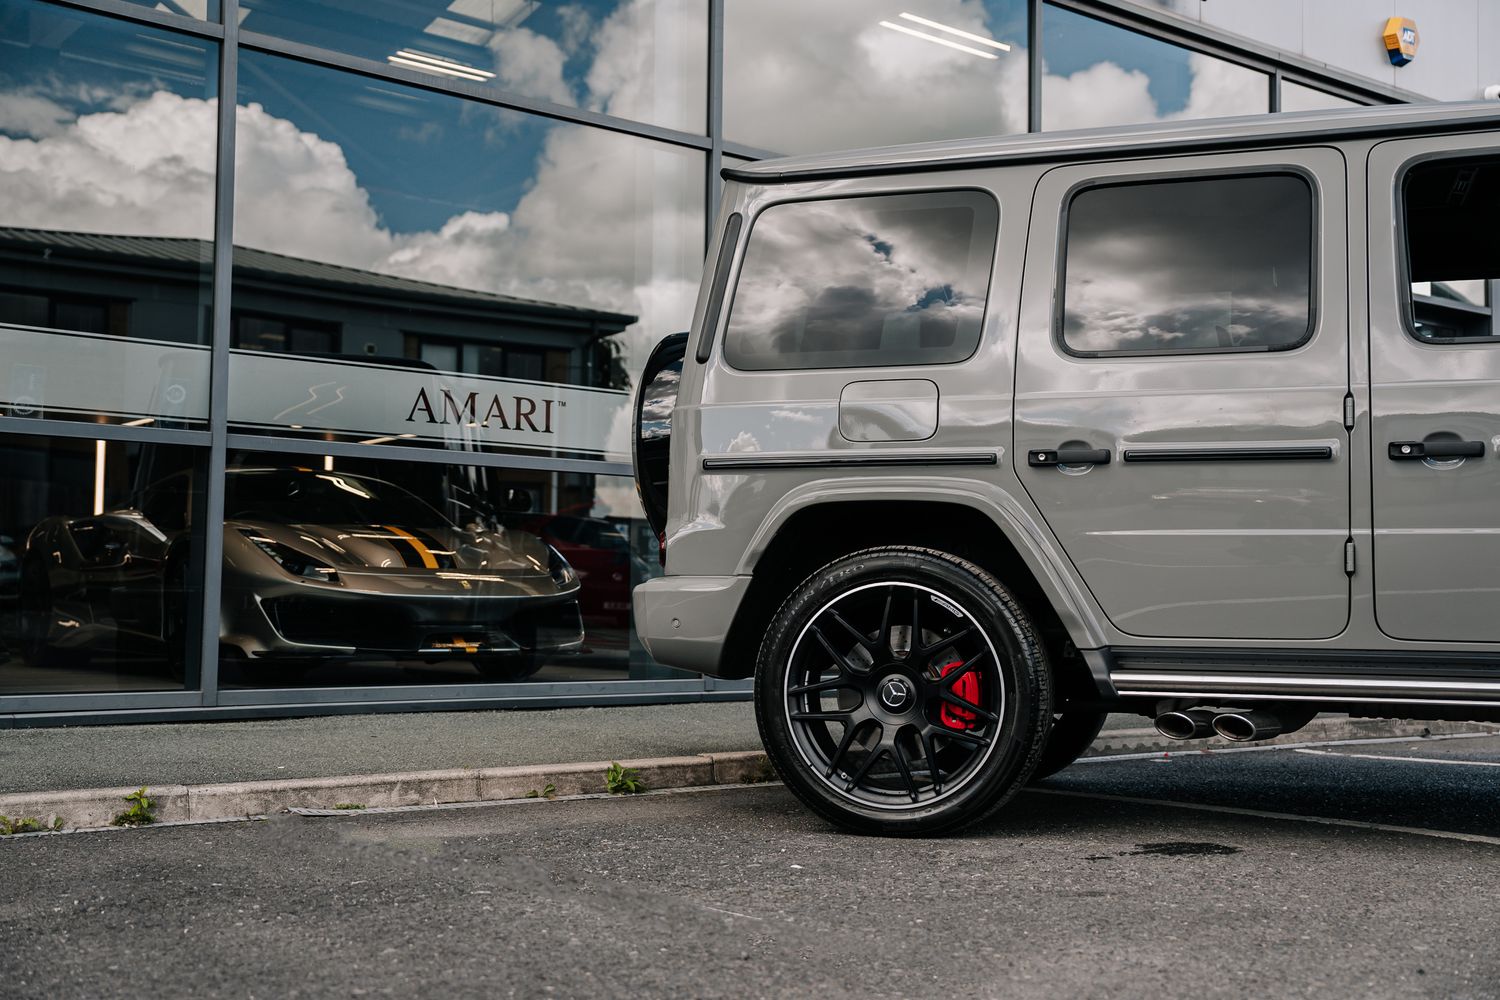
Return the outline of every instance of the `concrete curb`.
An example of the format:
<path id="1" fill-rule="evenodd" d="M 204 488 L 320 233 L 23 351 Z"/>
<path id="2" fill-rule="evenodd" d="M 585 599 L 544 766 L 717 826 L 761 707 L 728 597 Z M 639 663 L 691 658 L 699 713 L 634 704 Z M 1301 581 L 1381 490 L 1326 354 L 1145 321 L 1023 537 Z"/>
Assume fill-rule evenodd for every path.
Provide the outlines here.
<path id="1" fill-rule="evenodd" d="M 330 809 L 343 803 L 369 808 L 496 801 L 522 798 L 551 784 L 559 797 L 602 792 L 608 760 L 591 762 L 186 785 L 147 786 L 159 822 L 201 822 L 270 814 L 293 808 Z M 637 772 L 649 790 L 758 783 L 775 778 L 769 761 L 761 750 L 621 761 Z M 124 787 L 0 794 L 0 816 L 35 818 L 49 824 L 61 816 L 64 829 L 103 827 L 127 807 L 123 798 L 137 787 Z M 1320 717 L 1298 732 L 1256 745 L 1408 737 L 1496 731 L 1495 727 L 1471 723 L 1425 722 Z M 1217 739 L 1174 742 L 1145 727 L 1105 731 L 1084 756 L 1153 752 L 1183 752 L 1244 745 Z"/>
<path id="2" fill-rule="evenodd" d="M 221 783 L 217 784 L 147 786 L 158 822 L 199 822 L 270 814 L 293 808 L 331 808 L 346 803 L 366 808 L 493 801 L 522 798 L 551 784 L 559 797 L 605 791 L 604 773 L 612 761 L 574 763 Z M 649 790 L 763 782 L 774 777 L 764 752 L 744 751 L 669 758 L 652 758 L 621 761 L 624 766 L 634 769 Z M 123 799 L 140 786 L 0 794 L 0 816 L 37 818 L 49 824 L 61 816 L 63 829 L 104 827 L 128 806 Z"/>

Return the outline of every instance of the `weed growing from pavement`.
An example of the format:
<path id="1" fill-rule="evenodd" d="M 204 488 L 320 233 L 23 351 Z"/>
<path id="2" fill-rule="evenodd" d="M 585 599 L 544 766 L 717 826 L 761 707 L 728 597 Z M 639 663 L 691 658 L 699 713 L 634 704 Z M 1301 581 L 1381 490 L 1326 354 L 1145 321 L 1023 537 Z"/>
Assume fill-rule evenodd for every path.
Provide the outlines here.
<path id="1" fill-rule="evenodd" d="M 525 797 L 531 799 L 541 798 L 546 799 L 554 799 L 557 795 L 557 791 L 554 783 L 548 782 L 541 790 L 533 789 L 526 793 Z"/>
<path id="2" fill-rule="evenodd" d="M 362 810 L 366 809 L 366 805 L 362 803 L 349 803 L 336 803 L 333 808 L 336 810 Z"/>
<path id="3" fill-rule="evenodd" d="M 148 825 L 156 822 L 155 810 L 155 801 L 147 796 L 147 787 L 143 786 L 136 791 L 125 796 L 125 801 L 129 804 L 129 808 L 116 815 L 111 822 L 112 826 L 123 827 Z"/>
<path id="4" fill-rule="evenodd" d="M 45 832 L 57 832 L 62 830 L 65 822 L 63 818 L 55 816 L 50 824 L 46 823 L 36 817 L 19 817 L 9 818 L 0 814 L 0 836 Z"/>
<path id="5" fill-rule="evenodd" d="M 762 755 L 755 763 L 750 773 L 746 779 L 746 783 L 753 784 L 770 782 L 777 779 L 777 774 L 768 757 Z"/>
<path id="6" fill-rule="evenodd" d="M 637 794 L 646 790 L 646 785 L 635 769 L 626 767 L 617 762 L 612 762 L 605 772 L 605 786 L 608 793 L 613 794 Z"/>

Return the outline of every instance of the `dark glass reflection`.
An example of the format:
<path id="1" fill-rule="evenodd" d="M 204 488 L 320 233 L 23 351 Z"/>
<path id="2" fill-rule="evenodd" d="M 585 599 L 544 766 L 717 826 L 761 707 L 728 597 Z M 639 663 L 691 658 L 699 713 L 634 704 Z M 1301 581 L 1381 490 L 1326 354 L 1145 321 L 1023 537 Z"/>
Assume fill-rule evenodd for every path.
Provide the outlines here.
<path id="1" fill-rule="evenodd" d="M 659 572 L 650 557 L 656 543 L 635 505 L 630 480 L 572 474 L 421 464 L 232 453 L 227 477 L 220 676 L 227 685 L 271 686 L 465 683 L 534 680 L 593 680 L 664 676 L 634 638 L 630 616 L 630 587 Z"/>
<path id="2" fill-rule="evenodd" d="M 196 685 L 201 583 L 198 561 L 202 543 L 204 452 L 178 447 L 11 436 L 0 441 L 0 571 L 0 691 L 27 692 L 158 690 Z"/>
<path id="3" fill-rule="evenodd" d="M 725 135 L 733 142 L 780 153 L 800 153 L 918 141 L 1024 132 L 1028 128 L 1027 0 L 907 0 L 901 5 L 873 4 L 865 0 L 726 0 L 723 96 Z"/>
<path id="4" fill-rule="evenodd" d="M 1295 346 L 1309 336 L 1312 245 L 1312 193 L 1306 180 L 1292 175 L 1261 175 L 1121 185 L 1084 190 L 1068 207 L 1063 335 L 1067 348 L 1080 353 L 1172 351 L 1271 350 Z"/>
<path id="5" fill-rule="evenodd" d="M 0 253 L 0 354 L 7 363 L 0 377 L 0 413 L 10 416 L 95 417 L 139 423 L 202 421 L 207 415 L 210 280 L 214 182 L 217 50 L 213 43 L 46 4 L 0 0 Z"/>
<path id="6" fill-rule="evenodd" d="M 978 344 L 997 232 L 998 209 L 992 197 L 972 190 L 792 203 L 770 207 L 755 220 L 732 305 L 725 343 L 726 359 L 736 368 L 754 370 L 952 363 L 968 357 Z"/>
<path id="7" fill-rule="evenodd" d="M 1430 340 L 1481 338 L 1494 336 L 1493 309 L 1500 277 L 1500 252 L 1494 234 L 1500 230 L 1500 157 L 1479 159 L 1443 160 L 1416 165 L 1406 175 L 1403 197 L 1415 330 L 1419 337 Z"/>
<path id="8" fill-rule="evenodd" d="M 1269 109 L 1269 77 L 1264 73 L 1113 25 L 1049 3 L 1043 7 L 1042 30 L 1043 73 L 1042 86 L 1042 125 L 1045 130 L 1078 128 L 1266 113 Z"/>
<path id="9" fill-rule="evenodd" d="M 687 325 L 702 254 L 703 155 L 654 142 L 536 117 L 248 51 L 241 56 L 232 345 L 230 419 L 239 427 L 296 434 L 333 432 L 357 441 L 471 449 L 522 450 L 623 458 L 629 453 L 627 389 L 661 330 Z"/>
<path id="10" fill-rule="evenodd" d="M 705 132 L 707 44 L 707 3 L 703 0 L 407 0 L 397 3 L 351 5 L 337 0 L 241 0 L 242 29 L 279 36 L 445 79 L 496 88 L 553 103 L 588 109 L 686 131 Z"/>

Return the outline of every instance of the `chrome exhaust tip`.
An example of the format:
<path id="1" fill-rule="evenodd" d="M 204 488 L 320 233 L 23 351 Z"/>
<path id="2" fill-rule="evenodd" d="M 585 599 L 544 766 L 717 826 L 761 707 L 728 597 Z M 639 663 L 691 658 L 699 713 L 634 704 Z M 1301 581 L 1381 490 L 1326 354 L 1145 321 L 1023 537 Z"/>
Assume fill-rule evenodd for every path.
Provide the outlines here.
<path id="1" fill-rule="evenodd" d="M 1213 718 L 1212 727 L 1217 734 L 1227 740 L 1235 742 L 1250 742 L 1271 739 L 1283 733 L 1283 725 L 1280 716 L 1275 713 L 1261 710 L 1253 710 L 1244 712 L 1219 714 Z"/>
<path id="2" fill-rule="evenodd" d="M 1204 709 L 1191 709 L 1163 713 L 1155 718 L 1154 724 L 1159 733 L 1170 739 L 1177 740 L 1205 739 L 1214 735 L 1214 713 Z"/>

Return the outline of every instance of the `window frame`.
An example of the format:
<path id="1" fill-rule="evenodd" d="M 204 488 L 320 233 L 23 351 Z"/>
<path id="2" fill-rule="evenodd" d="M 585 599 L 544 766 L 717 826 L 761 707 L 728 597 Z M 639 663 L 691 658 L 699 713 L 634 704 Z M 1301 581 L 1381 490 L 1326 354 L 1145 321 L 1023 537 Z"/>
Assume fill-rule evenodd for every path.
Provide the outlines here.
<path id="1" fill-rule="evenodd" d="M 1067 357 L 1083 360 L 1284 353 L 1304 348 L 1315 338 L 1320 322 L 1322 223 L 1322 197 L 1316 174 L 1301 164 L 1284 163 L 1202 170 L 1181 170 L 1145 175 L 1115 175 L 1085 179 L 1070 187 L 1063 195 L 1059 221 L 1052 332 L 1053 345 Z M 1309 192 L 1309 273 L 1307 327 L 1295 342 L 1280 346 L 1225 347 L 1176 349 L 1081 351 L 1069 345 L 1065 337 L 1067 276 L 1071 213 L 1077 196 L 1092 190 L 1190 181 L 1233 180 L 1267 176 L 1288 176 L 1301 180 Z"/>
<path id="2" fill-rule="evenodd" d="M 728 290 L 715 323 L 722 326 L 722 335 L 718 338 L 719 356 L 725 366 L 736 373 L 748 375 L 773 375 L 788 372 L 821 372 L 847 370 L 875 370 L 918 369 L 963 364 L 975 356 L 984 342 L 985 324 L 989 317 L 990 298 L 995 285 L 995 271 L 999 258 L 999 247 L 1004 218 L 1001 200 L 994 190 L 974 184 L 850 192 L 831 195 L 806 195 L 769 201 L 754 207 L 736 250 L 736 260 L 732 276 L 733 287 Z M 804 366 L 794 365 L 772 368 L 740 368 L 729 357 L 730 324 L 756 227 L 764 213 L 773 208 L 796 204 L 935 194 L 964 194 L 978 194 L 990 200 L 995 208 L 995 223 L 984 287 L 984 301 L 979 320 L 979 333 L 972 348 L 962 357 L 950 361 L 858 364 L 831 366 Z"/>
<path id="3" fill-rule="evenodd" d="M 1396 172 L 1392 187 L 1397 283 L 1396 291 L 1403 330 L 1410 339 L 1421 345 L 1460 345 L 1471 346 L 1500 344 L 1500 304 L 1496 300 L 1500 285 L 1500 277 L 1487 279 L 1489 303 L 1486 307 L 1469 306 L 1467 311 L 1488 312 L 1492 334 L 1478 337 L 1423 337 L 1418 334 L 1415 313 L 1416 296 L 1412 289 L 1411 248 L 1407 228 L 1406 193 L 1411 171 L 1419 167 L 1440 162 L 1491 159 L 1500 168 L 1500 146 L 1459 151 L 1448 150 L 1419 153 L 1404 161 Z"/>

